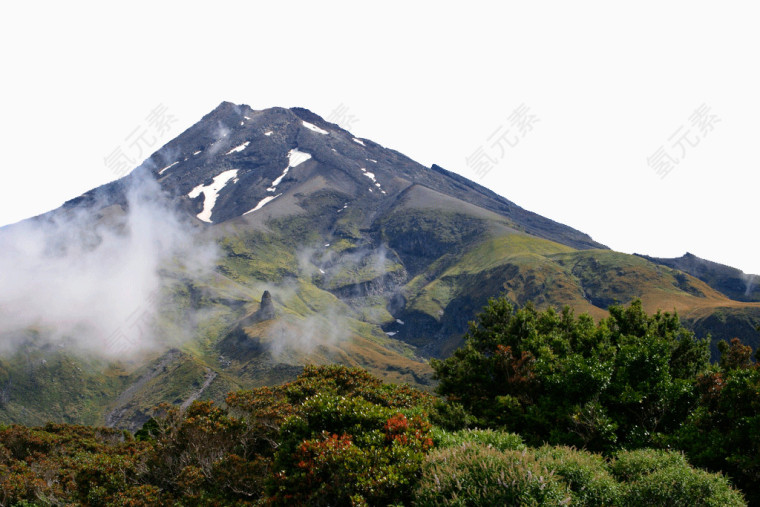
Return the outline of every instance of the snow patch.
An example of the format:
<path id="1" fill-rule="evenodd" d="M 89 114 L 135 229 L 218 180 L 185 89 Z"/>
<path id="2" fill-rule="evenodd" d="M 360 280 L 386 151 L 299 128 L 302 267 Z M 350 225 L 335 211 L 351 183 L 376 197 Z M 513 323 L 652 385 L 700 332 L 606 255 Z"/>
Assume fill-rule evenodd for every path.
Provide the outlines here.
<path id="1" fill-rule="evenodd" d="M 377 163 L 377 160 L 373 159 L 369 159 L 369 158 L 365 160 L 370 161 L 374 163 Z"/>
<path id="2" fill-rule="evenodd" d="M 252 209 L 244 213 L 243 215 L 248 215 L 246 214 L 252 213 L 262 208 L 267 204 L 278 197 L 282 195 L 282 193 L 281 193 L 274 196 L 269 196 L 264 198 Z"/>
<path id="3" fill-rule="evenodd" d="M 179 163 L 179 161 L 175 161 L 175 162 L 167 166 L 160 170 L 158 174 L 161 175 L 166 171 L 172 167 Z"/>
<path id="4" fill-rule="evenodd" d="M 328 132 L 308 122 L 302 120 L 302 124 L 308 129 L 321 134 L 326 135 L 328 134 Z"/>
<path id="5" fill-rule="evenodd" d="M 353 137 L 353 141 L 363 146 L 366 146 L 360 139 L 354 138 Z"/>
<path id="6" fill-rule="evenodd" d="M 363 175 L 369 178 L 374 182 L 372 183 L 377 183 L 374 173 L 366 171 L 366 169 L 362 168 Z"/>
<path id="7" fill-rule="evenodd" d="M 250 141 L 246 141 L 246 142 L 232 149 L 224 155 L 228 155 L 236 152 L 240 152 L 244 150 L 250 143 Z"/>
<path id="8" fill-rule="evenodd" d="M 385 334 L 391 337 L 395 336 L 398 333 L 394 331 L 390 331 L 392 332 L 386 332 Z"/>
<path id="9" fill-rule="evenodd" d="M 271 136 L 273 132 L 274 131 L 268 131 L 263 134 L 266 136 Z"/>
<path id="10" fill-rule="evenodd" d="M 267 190 L 270 192 L 274 192 L 277 190 L 277 186 L 281 183 L 282 179 L 287 175 L 289 170 L 310 159 L 311 155 L 308 153 L 299 151 L 298 149 L 292 149 L 288 154 L 289 159 L 289 163 L 287 167 L 283 170 L 282 174 L 273 181 L 271 186 Z"/>
<path id="11" fill-rule="evenodd" d="M 375 174 L 366 170 L 366 168 L 359 168 L 362 172 L 362 174 L 372 180 L 376 187 L 380 190 L 382 194 L 387 195 L 387 193 L 381 188 L 381 184 L 376 180 Z M 372 192 L 372 188 L 370 186 L 369 191 Z"/>
<path id="12" fill-rule="evenodd" d="M 403 321 L 400 319 L 396 319 L 396 322 L 401 325 L 404 325 L 404 321 Z"/>
<path id="13" fill-rule="evenodd" d="M 246 116 L 243 117 L 247 120 L 250 120 L 250 117 Z"/>
<path id="14" fill-rule="evenodd" d="M 195 156 L 196 156 L 202 152 L 202 150 L 197 150 L 199 151 L 196 151 L 192 154 Z"/>
<path id="15" fill-rule="evenodd" d="M 292 150 L 288 153 L 289 159 L 289 167 L 293 168 L 308 160 L 312 157 L 310 153 L 299 151 L 297 148 Z"/>
<path id="16" fill-rule="evenodd" d="M 204 195 L 204 203 L 203 210 L 197 216 L 199 219 L 208 223 L 212 223 L 211 219 L 211 215 L 217 199 L 219 191 L 225 187 L 229 180 L 236 179 L 238 171 L 237 169 L 225 171 L 214 178 L 211 184 L 207 186 L 199 185 L 192 189 L 188 196 L 191 199 L 197 198 L 201 193 Z"/>

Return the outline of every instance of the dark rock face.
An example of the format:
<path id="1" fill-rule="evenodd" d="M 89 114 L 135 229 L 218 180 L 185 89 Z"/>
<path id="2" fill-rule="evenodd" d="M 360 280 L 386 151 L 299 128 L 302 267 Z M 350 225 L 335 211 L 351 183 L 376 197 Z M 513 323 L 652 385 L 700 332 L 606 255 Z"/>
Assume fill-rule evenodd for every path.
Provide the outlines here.
<path id="1" fill-rule="evenodd" d="M 581 249 L 606 247 L 594 241 L 586 234 L 528 211 L 482 186 L 436 165 L 426 167 L 397 152 L 366 139 L 357 139 L 349 132 L 302 108 L 272 108 L 258 111 L 246 106 L 224 102 L 194 125 L 152 155 L 138 169 L 155 177 L 164 191 L 189 214 L 208 224 L 218 224 L 245 216 L 255 221 L 271 209 L 286 206 L 279 204 L 318 178 L 324 187 L 340 193 L 350 206 L 364 210 L 370 223 L 394 207 L 409 189 L 420 186 L 468 203 L 506 218 L 527 233 Z M 124 200 L 124 186 L 132 175 L 94 190 L 66 204 L 67 208 L 100 202 L 121 204 Z M 284 213 L 297 212 L 291 206 Z"/>
<path id="2" fill-rule="evenodd" d="M 258 316 L 261 321 L 266 320 L 270 320 L 275 318 L 275 310 L 271 295 L 268 291 L 264 291 L 263 295 L 261 300 L 260 307 L 257 313 Z"/>
<path id="3" fill-rule="evenodd" d="M 243 319 L 240 324 L 241 327 L 247 327 L 260 322 L 273 319 L 277 316 L 275 310 L 271 295 L 269 291 L 264 291 L 259 308 L 256 312 Z"/>

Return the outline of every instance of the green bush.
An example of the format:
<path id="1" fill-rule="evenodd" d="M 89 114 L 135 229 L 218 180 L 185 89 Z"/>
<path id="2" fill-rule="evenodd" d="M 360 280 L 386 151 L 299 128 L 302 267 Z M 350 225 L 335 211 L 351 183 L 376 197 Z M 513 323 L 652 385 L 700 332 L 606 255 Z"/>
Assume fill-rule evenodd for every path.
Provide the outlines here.
<path id="1" fill-rule="evenodd" d="M 482 429 L 462 430 L 454 432 L 450 432 L 437 428 L 433 429 L 432 436 L 435 447 L 444 448 L 458 446 L 468 443 L 472 443 L 485 445 L 501 451 L 512 450 L 522 450 L 526 447 L 521 437 L 517 434 L 489 429 Z"/>
<path id="2" fill-rule="evenodd" d="M 430 415 L 431 422 L 437 426 L 452 431 L 468 428 L 476 425 L 477 421 L 475 417 L 471 415 L 461 403 L 450 401 L 438 400 L 434 405 Z"/>
<path id="3" fill-rule="evenodd" d="M 636 480 L 653 472 L 671 467 L 688 467 L 689 465 L 683 454 L 676 452 L 652 449 L 639 449 L 641 450 L 625 451 L 619 452 L 611 465 L 612 472 L 618 480 L 627 482 Z"/>
<path id="4" fill-rule="evenodd" d="M 270 480 L 268 502 L 273 505 L 350 505 L 365 502 L 375 505 L 384 505 L 407 500 L 416 481 L 425 452 L 434 445 L 430 437 L 430 425 L 424 417 L 413 415 L 409 417 L 400 411 L 370 402 L 359 396 L 349 397 L 321 392 L 305 400 L 300 408 L 300 414 L 289 418 L 282 427 L 280 432 L 281 444 L 276 456 L 275 467 L 276 472 Z"/>
<path id="5" fill-rule="evenodd" d="M 609 470 L 607 461 L 600 455 L 568 447 L 543 446 L 535 451 L 536 456 L 548 469 L 552 470 L 566 482 L 572 491 L 574 505 L 600 506 L 605 505 L 616 505 L 620 503 L 622 488 L 612 475 Z"/>
<path id="6" fill-rule="evenodd" d="M 681 467 L 673 466 L 653 472 L 628 485 L 625 504 L 633 506 L 642 505 L 683 506 L 687 507 L 698 506 L 713 506 L 717 507 L 740 506 L 746 505 L 742 496 L 738 491 L 732 489 L 724 476 L 689 467 Z"/>
<path id="7" fill-rule="evenodd" d="M 632 506 L 643 505 L 682 506 L 737 506 L 746 505 L 742 495 L 731 487 L 728 481 L 724 476 L 691 467 L 681 453 L 648 449 L 620 452 L 611 467 L 617 478 L 626 482 L 623 504 Z"/>
<path id="8" fill-rule="evenodd" d="M 713 372 L 698 378 L 698 386 L 701 396 L 701 406 L 691 413 L 685 424 L 669 439 L 669 443 L 686 452 L 691 462 L 698 466 L 722 471 L 732 478 L 735 484 L 743 489 L 750 503 L 760 504 L 760 491 L 756 486 L 760 480 L 760 384 L 760 371 L 756 364 L 746 367 L 747 357 L 752 351 L 734 339 L 731 346 L 724 345 L 721 363 L 727 366 L 737 365 L 742 366 L 726 371 Z"/>
<path id="9" fill-rule="evenodd" d="M 414 493 L 414 505 L 425 506 L 445 505 L 460 506 L 529 505 L 561 505 L 571 500 L 570 491 L 564 482 L 528 451 L 501 451 L 480 443 L 466 443 L 462 445 L 435 450 L 428 455 L 422 466 L 422 476 Z"/>
<path id="10" fill-rule="evenodd" d="M 698 506 L 746 506 L 742 494 L 732 488 L 725 477 L 691 467 L 681 453 L 648 449 L 622 452 L 610 462 L 600 455 L 568 447 L 544 446 L 538 449 L 508 450 L 502 451 L 475 439 L 498 441 L 498 432 L 459 432 L 453 434 L 438 430 L 434 436 L 443 446 L 428 455 L 422 467 L 422 476 L 415 491 L 414 505 L 554 505 L 565 504 L 593 506 L 615 505 Z"/>
<path id="11" fill-rule="evenodd" d="M 555 444 L 570 445 L 607 453 L 623 448 L 642 448 L 660 444 L 663 435 L 676 431 L 700 402 L 695 383 L 698 372 L 708 371 L 708 341 L 698 339 L 681 325 L 677 315 L 668 313 L 647 314 L 638 300 L 626 307 L 610 306 L 610 317 L 597 323 L 588 315 L 575 316 L 567 306 L 560 314 L 551 308 L 540 312 L 530 304 L 516 310 L 504 297 L 491 300 L 470 326 L 464 344 L 445 360 L 430 360 L 439 384 L 436 390 L 454 405 L 449 409 L 437 409 L 442 423 L 449 425 L 468 424 L 468 414 L 482 427 L 507 428 L 520 434 L 529 445 Z"/>

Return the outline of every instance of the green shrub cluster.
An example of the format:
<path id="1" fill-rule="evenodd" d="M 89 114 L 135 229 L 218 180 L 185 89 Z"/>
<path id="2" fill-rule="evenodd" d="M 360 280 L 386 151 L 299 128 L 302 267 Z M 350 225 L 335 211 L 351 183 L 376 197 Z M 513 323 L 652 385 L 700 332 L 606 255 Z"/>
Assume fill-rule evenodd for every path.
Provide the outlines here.
<path id="1" fill-rule="evenodd" d="M 195 402 L 184 411 L 170 405 L 157 406 L 155 415 L 135 436 L 114 430 L 54 424 L 42 428 L 0 427 L 0 505 L 30 504 L 35 505 L 240 505 L 266 503 L 277 505 L 307 504 L 312 505 L 381 505 L 408 500 L 426 453 L 432 448 L 431 427 L 425 414 L 434 404 L 433 396 L 409 387 L 386 384 L 362 369 L 339 366 L 309 367 L 294 381 L 280 386 L 230 393 L 223 408 L 211 402 Z"/>
<path id="2" fill-rule="evenodd" d="M 760 504 L 760 494 L 755 486 L 760 477 L 760 371 L 750 348 L 736 339 L 730 343 L 720 342 L 721 363 L 710 365 L 708 340 L 700 340 L 682 326 L 676 314 L 664 313 L 646 314 L 638 300 L 627 307 L 610 306 L 609 317 L 596 323 L 587 315 L 576 316 L 567 308 L 559 313 L 551 309 L 540 312 L 530 305 L 517 310 L 503 298 L 491 300 L 467 333 L 466 344 L 447 359 L 432 361 L 439 383 L 438 390 L 448 401 L 437 405 L 433 420 L 447 429 L 475 426 L 506 429 L 520 435 L 530 445 L 567 445 L 599 452 L 608 456 L 625 449 L 674 448 L 685 452 L 693 464 L 726 474 L 743 490 L 751 502 Z"/>
<path id="3" fill-rule="evenodd" d="M 467 443 L 476 443 L 502 451 L 511 450 L 522 450 L 526 448 L 522 438 L 516 434 L 490 429 L 468 429 L 451 432 L 445 430 L 441 428 L 434 428 L 432 434 L 435 447 L 440 448 L 446 448 L 458 446 Z"/>
<path id="4" fill-rule="evenodd" d="M 420 506 L 556 505 L 614 506 L 734 506 L 745 505 L 742 495 L 731 488 L 725 477 L 692 468 L 680 453 L 650 450 L 627 451 L 608 461 L 599 455 L 566 447 L 544 446 L 538 449 L 500 450 L 482 443 L 466 442 L 460 444 L 438 449 L 428 454 L 422 468 L 422 476 L 415 489 L 413 503 Z"/>
<path id="5" fill-rule="evenodd" d="M 513 450 L 501 451 L 482 444 L 466 443 L 434 451 L 429 454 L 422 468 L 422 475 L 414 495 L 414 504 L 423 506 L 446 505 L 458 506 L 503 505 L 560 505 L 569 503 L 571 496 L 568 486 L 530 452 Z"/>
<path id="6" fill-rule="evenodd" d="M 620 480 L 625 482 L 621 505 L 714 506 L 736 506 L 745 505 L 742 495 L 731 488 L 727 479 L 720 474 L 710 473 L 703 470 L 692 468 L 681 453 L 661 450 L 645 449 L 619 453 L 611 464 L 612 473 Z"/>
<path id="7" fill-rule="evenodd" d="M 646 315 L 638 304 L 610 310 L 610 318 L 597 324 L 584 315 L 576 319 L 568 310 L 539 312 L 530 307 L 515 312 L 504 300 L 492 302 L 471 329 L 467 344 L 449 359 L 434 363 L 444 400 L 406 386 L 386 384 L 362 369 L 339 366 L 307 366 L 297 379 L 284 385 L 230 393 L 222 406 L 199 400 L 185 410 L 167 405 L 157 407 L 153 418 L 135 435 L 110 429 L 50 424 L 44 427 L 0 426 L 0 505 L 403 505 L 744 505 L 744 496 L 729 481 L 740 485 L 750 502 L 759 502 L 754 484 L 760 477 L 760 372 L 750 350 L 739 342 L 721 345 L 721 364 L 708 365 L 705 345 L 680 327 L 676 315 Z"/>

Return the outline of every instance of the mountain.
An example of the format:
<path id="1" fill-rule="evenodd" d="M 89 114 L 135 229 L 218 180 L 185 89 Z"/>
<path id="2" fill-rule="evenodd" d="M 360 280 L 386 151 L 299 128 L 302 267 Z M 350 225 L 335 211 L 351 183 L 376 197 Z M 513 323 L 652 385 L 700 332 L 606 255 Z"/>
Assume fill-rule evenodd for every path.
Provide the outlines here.
<path id="1" fill-rule="evenodd" d="M 760 321 L 760 303 L 724 292 L 696 272 L 657 260 L 612 251 L 581 232 L 528 211 L 485 188 L 439 166 L 425 167 L 368 139 L 361 139 L 303 108 L 258 110 L 225 102 L 155 153 L 126 177 L 93 190 L 47 214 L 0 230 L 0 243 L 22 252 L 5 265 L 16 272 L 13 286 L 40 315 L 24 320 L 17 317 L 27 308 L 0 296 L 3 321 L 25 323 L 14 328 L 0 324 L 0 334 L 10 346 L 0 350 L 0 420 L 37 424 L 49 419 L 136 428 L 149 417 L 149 408 L 162 401 L 185 405 L 195 399 L 223 400 L 226 391 L 281 382 L 296 375 L 304 364 L 337 362 L 361 366 L 388 380 L 432 387 L 427 358 L 445 356 L 460 344 L 468 323 L 490 298 L 502 294 L 520 305 L 532 300 L 539 307 L 570 305 L 599 319 L 610 304 L 641 298 L 647 311 L 677 310 L 687 324 L 717 340 L 738 333 L 756 347 L 755 327 Z M 130 348 L 123 354 L 114 352 L 110 321 L 92 330 L 92 323 L 113 313 L 131 324 L 135 315 L 150 316 L 149 329 L 131 333 L 121 325 Z M 30 256 L 20 245 L 29 236 L 40 237 L 39 260 L 23 270 Z M 98 298 L 57 291 L 80 283 L 86 277 Z M 83 258 L 85 266 L 104 265 L 94 273 L 86 266 L 70 276 L 60 276 Z"/>
<path id="2" fill-rule="evenodd" d="M 736 301 L 760 301 L 760 276 L 745 273 L 738 269 L 703 259 L 687 252 L 684 256 L 677 258 L 659 258 L 636 254 L 652 262 L 679 270 L 703 281 L 716 290 Z"/>

